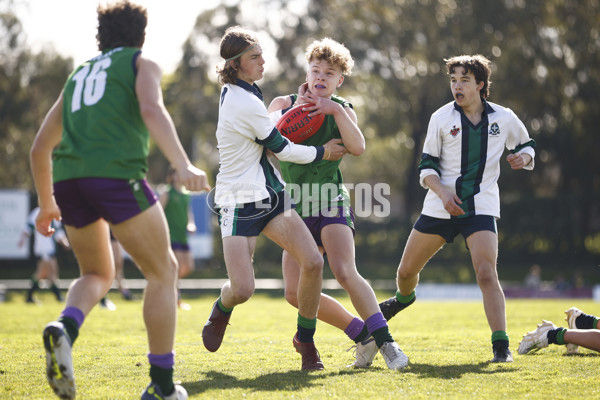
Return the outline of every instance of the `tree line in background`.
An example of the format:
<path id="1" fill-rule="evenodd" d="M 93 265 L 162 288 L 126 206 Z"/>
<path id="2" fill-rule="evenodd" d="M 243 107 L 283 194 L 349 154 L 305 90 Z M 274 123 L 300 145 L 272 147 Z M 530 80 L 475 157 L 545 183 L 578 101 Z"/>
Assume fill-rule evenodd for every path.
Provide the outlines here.
<path id="1" fill-rule="evenodd" d="M 164 79 L 165 103 L 172 114 L 185 148 L 197 165 L 211 172 L 214 181 L 218 168 L 215 132 L 220 88 L 215 75 L 219 40 L 228 26 L 239 24 L 267 34 L 274 40 L 278 65 L 266 65 L 266 78 L 259 83 L 267 101 L 278 95 L 295 92 L 305 77 L 304 49 L 312 40 L 328 36 L 346 44 L 356 61 L 352 76 L 348 77 L 338 93 L 353 103 L 367 141 L 367 151 L 360 157 L 347 156 L 342 165 L 346 183 L 389 183 L 391 215 L 385 218 L 371 217 L 357 220 L 357 262 L 365 276 L 392 278 L 411 227 L 420 210 L 425 191 L 419 186 L 417 166 L 431 113 L 452 99 L 443 59 L 455 55 L 481 53 L 493 61 L 491 100 L 515 110 L 537 143 L 536 168 L 531 172 L 511 170 L 503 160 L 500 182 L 503 218 L 499 221 L 500 269 L 525 275 L 525 270 L 515 270 L 534 264 L 569 269 L 580 268 L 586 277 L 600 282 L 600 158 L 596 154 L 600 141 L 596 131 L 600 123 L 600 54 L 599 1 L 553 0 L 505 0 L 492 2 L 445 0 L 380 0 L 374 3 L 355 0 L 306 0 L 306 4 L 281 0 L 249 0 L 233 5 L 222 5 L 201 14 L 183 47 L 183 55 L 177 71 Z M 5 153 L 0 171 L 1 187 L 33 189 L 28 163 L 28 151 L 42 118 L 58 94 L 73 62 L 47 50 L 33 55 L 24 45 L 25 35 L 17 18 L 9 13 L 0 14 L 0 145 Z M 434 257 L 439 265 L 464 265 L 469 263 L 463 244 L 456 243 Z M 168 163 L 158 151 L 151 151 L 149 181 L 155 184 L 163 181 Z M 266 240 L 260 240 L 256 260 L 279 264 L 281 253 Z M 220 247 L 218 227 L 214 242 Z"/>

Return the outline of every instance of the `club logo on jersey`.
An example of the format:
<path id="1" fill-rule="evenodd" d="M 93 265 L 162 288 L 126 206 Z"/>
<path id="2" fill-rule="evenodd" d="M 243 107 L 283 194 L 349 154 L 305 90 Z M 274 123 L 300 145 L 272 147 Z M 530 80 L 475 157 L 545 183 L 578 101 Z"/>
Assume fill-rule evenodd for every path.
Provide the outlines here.
<path id="1" fill-rule="evenodd" d="M 489 134 L 494 136 L 500 134 L 500 130 L 498 125 L 495 121 L 490 127 L 490 129 Z"/>
<path id="2" fill-rule="evenodd" d="M 454 137 L 456 137 L 460 132 L 460 128 L 459 128 L 454 125 L 452 129 L 450 130 L 450 134 Z"/>

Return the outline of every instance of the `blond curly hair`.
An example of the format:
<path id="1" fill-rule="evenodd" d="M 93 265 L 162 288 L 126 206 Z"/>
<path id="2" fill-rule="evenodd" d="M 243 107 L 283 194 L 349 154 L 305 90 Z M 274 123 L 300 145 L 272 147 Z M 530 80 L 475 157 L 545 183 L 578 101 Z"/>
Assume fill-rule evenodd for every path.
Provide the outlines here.
<path id="1" fill-rule="evenodd" d="M 348 49 L 342 44 L 328 37 L 312 42 L 308 47 L 305 54 L 308 64 L 314 60 L 325 60 L 330 64 L 339 66 L 343 75 L 351 75 L 352 69 L 354 65 L 354 61 Z"/>

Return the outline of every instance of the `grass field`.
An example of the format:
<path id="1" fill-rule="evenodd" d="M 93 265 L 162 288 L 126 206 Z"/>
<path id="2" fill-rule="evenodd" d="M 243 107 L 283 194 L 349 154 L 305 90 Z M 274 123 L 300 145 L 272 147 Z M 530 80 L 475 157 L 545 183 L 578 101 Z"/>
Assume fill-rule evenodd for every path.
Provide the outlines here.
<path id="1" fill-rule="evenodd" d="M 291 342 L 295 329 L 296 312 L 280 298 L 257 293 L 249 302 L 235 309 L 222 348 L 216 353 L 210 353 L 202 345 L 200 333 L 215 297 L 211 295 L 185 299 L 193 308 L 189 311 L 180 311 L 177 326 L 175 378 L 184 384 L 192 399 L 453 399 L 588 399 L 600 397 L 600 354 L 584 349 L 576 356 L 564 356 L 565 346 L 552 346 L 533 355 L 520 356 L 516 352 L 521 335 L 545 318 L 564 326 L 564 310 L 574 305 L 594 315 L 600 315 L 600 304 L 587 300 L 509 300 L 507 304 L 508 326 L 515 363 L 499 365 L 487 363 L 492 356 L 489 331 L 481 302 L 434 301 L 418 301 L 390 322 L 391 331 L 410 359 L 410 365 L 404 371 L 389 371 L 379 354 L 371 368 L 360 370 L 346 368 L 352 361 L 352 351 L 345 352 L 352 344 L 342 332 L 322 323 L 317 324 L 316 343 L 326 368 L 323 372 L 300 372 L 300 356 L 292 349 Z M 149 381 L 145 330 L 142 321 L 140 301 L 126 302 L 111 294 L 118 308 L 115 312 L 97 308 L 86 319 L 74 348 L 74 365 L 79 399 L 137 399 Z M 46 323 L 56 318 L 63 307 L 48 295 L 40 294 L 41 306 L 25 304 L 21 293 L 13 293 L 0 307 L 0 399 L 55 399 L 45 379 L 45 361 L 41 333 Z M 340 295 L 340 300 L 351 310 L 349 299 Z M 379 293 L 379 300 L 390 294 Z"/>

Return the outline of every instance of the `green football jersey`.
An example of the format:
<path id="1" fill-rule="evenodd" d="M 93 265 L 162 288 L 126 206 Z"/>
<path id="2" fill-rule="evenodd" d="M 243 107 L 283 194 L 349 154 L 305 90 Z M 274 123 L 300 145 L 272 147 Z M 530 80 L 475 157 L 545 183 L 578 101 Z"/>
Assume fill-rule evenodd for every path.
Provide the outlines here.
<path id="1" fill-rule="evenodd" d="M 53 153 L 53 177 L 55 182 L 76 178 L 93 177 L 128 179 L 143 179 L 147 171 L 147 160 L 149 144 L 149 134 L 140 114 L 139 103 L 135 92 L 136 70 L 136 60 L 141 52 L 139 48 L 119 47 L 106 52 L 78 66 L 68 78 L 64 87 L 62 116 L 63 124 L 62 140 Z"/>
<path id="2" fill-rule="evenodd" d="M 172 187 L 169 187 L 168 192 L 168 201 L 164 209 L 166 219 L 168 223 L 170 234 L 171 243 L 188 244 L 188 234 L 187 230 L 188 220 L 188 213 L 190 202 L 190 196 L 188 192 L 181 192 Z"/>
<path id="3" fill-rule="evenodd" d="M 307 164 L 298 164 L 287 162 L 280 162 L 282 176 L 287 184 L 286 188 L 296 203 L 296 209 L 302 218 L 315 215 L 333 206 L 348 206 L 350 202 L 349 194 L 343 183 L 343 179 L 340 167 L 341 159 L 336 161 L 321 160 Z M 333 115 L 326 115 L 323 124 L 314 135 L 302 142 L 303 145 L 312 146 L 321 146 L 333 139 L 340 139 L 341 136 Z M 350 103 L 338 96 L 335 95 L 330 99 L 346 107 L 351 107 Z M 291 95 L 294 104 L 297 96 Z"/>

